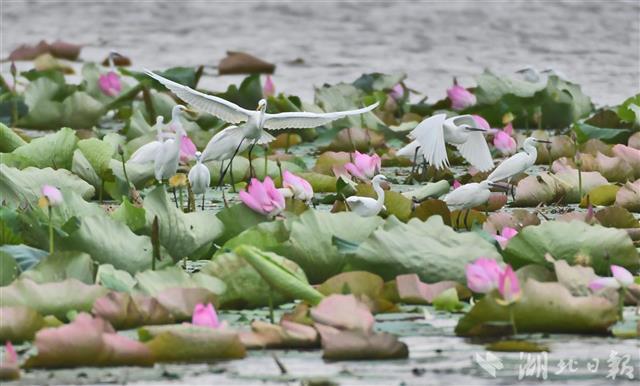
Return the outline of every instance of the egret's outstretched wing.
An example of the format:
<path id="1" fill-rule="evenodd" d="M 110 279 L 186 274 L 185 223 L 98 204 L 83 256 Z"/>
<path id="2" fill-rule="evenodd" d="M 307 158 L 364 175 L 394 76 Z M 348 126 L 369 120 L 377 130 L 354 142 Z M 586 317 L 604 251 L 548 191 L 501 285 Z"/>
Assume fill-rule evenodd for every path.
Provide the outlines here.
<path id="1" fill-rule="evenodd" d="M 361 114 L 368 112 L 376 108 L 380 104 L 377 102 L 362 109 L 325 113 L 299 112 L 291 112 L 275 114 L 265 114 L 264 123 L 264 128 L 274 130 L 291 128 L 292 129 L 312 128 L 324 125 L 333 121 L 347 116 Z"/>
<path id="2" fill-rule="evenodd" d="M 211 114 L 229 123 L 239 123 L 248 120 L 251 115 L 257 114 L 257 112 L 245 109 L 233 103 L 221 98 L 203 93 L 165 78 L 148 70 L 144 70 L 147 75 L 158 81 L 174 93 L 181 99 L 200 110 Z"/>
<path id="3" fill-rule="evenodd" d="M 492 157 L 484 136 L 482 132 L 473 131 L 469 133 L 467 141 L 457 146 L 457 148 L 460 153 L 470 164 L 474 166 L 480 171 L 486 171 L 491 170 L 494 166 Z"/>
<path id="4" fill-rule="evenodd" d="M 439 169 L 449 165 L 445 145 L 443 126 L 446 116 L 445 114 L 438 114 L 423 120 L 411 133 L 421 145 L 421 150 L 427 163 L 432 165 Z"/>
<path id="5" fill-rule="evenodd" d="M 405 158 L 409 159 L 413 161 L 415 157 L 417 162 L 422 162 L 420 157 L 424 155 L 423 154 L 422 149 L 420 144 L 416 139 L 400 149 L 396 152 L 396 156 Z"/>
<path id="6" fill-rule="evenodd" d="M 525 152 L 520 152 L 510 157 L 499 164 L 493 172 L 488 175 L 487 180 L 494 182 L 502 181 L 522 172 L 528 167 L 528 156 Z"/>

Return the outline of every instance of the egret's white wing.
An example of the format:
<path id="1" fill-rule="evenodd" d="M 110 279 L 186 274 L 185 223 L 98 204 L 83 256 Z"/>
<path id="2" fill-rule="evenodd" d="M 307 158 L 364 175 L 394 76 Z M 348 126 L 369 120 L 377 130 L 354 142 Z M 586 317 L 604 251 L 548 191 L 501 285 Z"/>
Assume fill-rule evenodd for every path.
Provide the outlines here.
<path id="1" fill-rule="evenodd" d="M 493 172 L 488 175 L 487 180 L 494 182 L 502 181 L 522 172 L 529 167 L 529 158 L 527 154 L 523 152 L 520 152 L 510 157 L 499 164 Z"/>
<path id="2" fill-rule="evenodd" d="M 275 138 L 275 137 L 263 130 L 260 137 L 257 142 L 257 144 L 264 145 L 269 143 L 276 139 Z"/>
<path id="3" fill-rule="evenodd" d="M 230 126 L 214 135 L 208 143 L 203 151 L 201 156 L 202 162 L 213 160 L 226 160 L 232 158 L 237 148 L 238 150 L 238 154 L 245 151 L 250 146 L 251 142 L 250 140 L 245 140 L 243 130 L 237 126 Z"/>
<path id="4" fill-rule="evenodd" d="M 290 128 L 311 128 L 321 126 L 341 118 L 352 115 L 362 114 L 370 111 L 376 108 L 380 104 L 377 102 L 362 109 L 325 113 L 299 112 L 291 112 L 275 114 L 265 114 L 264 121 L 264 128 L 274 130 Z"/>
<path id="5" fill-rule="evenodd" d="M 477 192 L 479 187 L 479 183 L 470 183 L 459 187 L 455 189 L 446 195 L 443 200 L 448 206 L 457 207 L 464 207 Z"/>
<path id="6" fill-rule="evenodd" d="M 177 147 L 174 139 L 166 140 L 159 149 L 154 161 L 154 173 L 157 180 L 162 181 L 168 179 L 177 173 L 180 153 L 179 145 Z"/>
<path id="7" fill-rule="evenodd" d="M 425 159 L 428 163 L 439 169 L 449 165 L 446 150 L 444 136 L 443 124 L 446 118 L 446 114 L 438 114 L 423 120 L 411 133 L 421 145 L 421 149 Z"/>
<path id="8" fill-rule="evenodd" d="M 158 141 L 152 141 L 138 148 L 131 156 L 127 162 L 141 164 L 154 161 L 157 154 L 162 146 L 162 142 Z"/>
<path id="9" fill-rule="evenodd" d="M 175 94 L 181 99 L 201 110 L 209 113 L 229 123 L 239 123 L 248 120 L 250 116 L 258 114 L 259 112 L 245 109 L 233 103 L 221 98 L 203 93 L 165 78 L 148 70 L 144 70 L 146 74 L 161 83 Z"/>
<path id="10" fill-rule="evenodd" d="M 480 171 L 486 171 L 491 170 L 494 166 L 492 157 L 484 136 L 482 132 L 474 131 L 469 133 L 466 142 L 456 146 L 461 155 L 472 165 L 476 167 Z"/>
<path id="11" fill-rule="evenodd" d="M 351 196 L 347 197 L 346 201 L 350 209 L 355 213 L 363 217 L 369 217 L 374 216 L 378 214 L 381 208 L 375 199 L 369 197 Z"/>
<path id="12" fill-rule="evenodd" d="M 415 157 L 418 163 L 422 160 L 420 158 L 423 154 L 422 149 L 420 143 L 416 140 L 414 140 L 397 151 L 396 154 L 399 157 L 403 157 L 409 159 L 413 161 Z M 416 155 L 416 150 L 418 151 Z"/>

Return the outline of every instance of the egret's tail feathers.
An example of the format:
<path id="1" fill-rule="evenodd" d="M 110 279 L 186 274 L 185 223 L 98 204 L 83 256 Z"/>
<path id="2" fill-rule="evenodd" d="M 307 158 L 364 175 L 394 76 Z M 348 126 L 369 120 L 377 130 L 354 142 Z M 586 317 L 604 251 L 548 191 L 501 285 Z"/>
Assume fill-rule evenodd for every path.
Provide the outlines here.
<path id="1" fill-rule="evenodd" d="M 237 126 L 229 126 L 215 135 L 209 142 L 203 152 L 201 158 L 203 162 L 214 160 L 227 160 L 232 158 L 237 149 L 238 154 L 247 149 L 251 145 L 251 140 L 245 138 L 243 130 Z"/>
<path id="2" fill-rule="evenodd" d="M 276 139 L 275 138 L 275 137 L 263 130 L 260 138 L 259 138 L 257 143 L 260 145 L 264 145 L 269 143 Z"/>
<path id="3" fill-rule="evenodd" d="M 417 158 L 417 162 L 420 162 L 420 158 L 423 154 L 420 145 L 418 141 L 413 141 L 400 149 L 396 153 L 397 156 L 409 159 L 413 161 L 415 157 L 416 159 Z M 416 149 L 418 152 L 417 157 L 416 156 Z"/>

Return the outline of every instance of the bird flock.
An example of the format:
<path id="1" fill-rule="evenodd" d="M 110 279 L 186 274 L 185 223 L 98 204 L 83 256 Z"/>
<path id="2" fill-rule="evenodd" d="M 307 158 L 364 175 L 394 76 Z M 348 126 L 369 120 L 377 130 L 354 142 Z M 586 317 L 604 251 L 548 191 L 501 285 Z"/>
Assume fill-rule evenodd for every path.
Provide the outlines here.
<path id="1" fill-rule="evenodd" d="M 226 173 L 230 171 L 233 186 L 233 160 L 239 154 L 248 150 L 250 178 L 254 177 L 251 154 L 255 145 L 266 146 L 275 139 L 267 130 L 314 128 L 348 116 L 366 113 L 376 108 L 378 103 L 354 110 L 322 113 L 302 112 L 292 112 L 273 114 L 267 113 L 267 102 L 264 98 L 259 101 L 256 110 L 248 110 L 217 96 L 206 94 L 146 70 L 146 74 L 164 85 L 178 97 L 197 110 L 211 114 L 231 125 L 214 135 L 201 153 L 195 152 L 196 163 L 189 172 L 188 178 L 194 194 L 202 194 L 202 209 L 204 209 L 204 194 L 210 183 L 210 171 L 203 163 L 209 161 L 221 161 L 218 186 L 222 186 Z M 522 151 L 510 156 L 495 167 L 485 136 L 489 128 L 483 127 L 470 115 L 460 115 L 447 118 L 446 114 L 436 114 L 423 120 L 407 135 L 411 142 L 397 151 L 397 155 L 413 160 L 414 168 L 421 164 L 441 169 L 449 166 L 446 144 L 453 145 L 467 162 L 481 172 L 492 171 L 484 181 L 465 184 L 447 194 L 443 199 L 449 207 L 466 211 L 467 217 L 470 209 L 484 204 L 489 200 L 491 189 L 501 186 L 496 183 L 503 181 L 510 183 L 511 178 L 534 165 L 537 157 L 536 143 L 549 142 L 529 136 L 524 142 Z M 158 117 L 155 127 L 156 139 L 140 147 L 131 157 L 129 163 L 154 163 L 155 178 L 161 183 L 176 174 L 179 165 L 181 144 L 185 131 L 180 119 L 182 114 L 190 111 L 185 106 L 177 105 L 172 109 L 172 118 L 168 126 L 173 135 L 164 132 L 162 117 Z M 347 197 L 345 201 L 348 209 L 363 217 L 375 216 L 386 209 L 384 205 L 385 190 L 380 186 L 387 181 L 385 175 L 377 174 L 370 181 L 377 198 L 354 196 Z M 288 193 L 304 196 L 306 202 L 312 198 L 289 188 Z M 297 177 L 288 175 L 289 180 Z"/>

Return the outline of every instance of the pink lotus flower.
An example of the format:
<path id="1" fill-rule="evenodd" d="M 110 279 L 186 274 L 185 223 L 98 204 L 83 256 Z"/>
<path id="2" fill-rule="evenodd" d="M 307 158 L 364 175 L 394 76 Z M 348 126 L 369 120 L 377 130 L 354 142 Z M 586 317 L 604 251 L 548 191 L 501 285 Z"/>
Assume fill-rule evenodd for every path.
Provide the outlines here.
<path id="1" fill-rule="evenodd" d="M 497 288 L 499 283 L 499 278 L 502 271 L 496 260 L 485 258 L 480 258 L 471 264 L 467 264 L 466 267 L 467 286 L 474 292 L 479 293 L 488 293 Z"/>
<path id="2" fill-rule="evenodd" d="M 283 211 L 285 207 L 285 202 L 284 197 L 280 191 L 276 189 L 273 180 L 267 176 L 262 183 L 256 178 L 252 179 L 246 191 L 241 191 L 239 194 L 241 201 L 250 208 L 256 212 L 271 217 L 275 216 Z"/>
<path id="3" fill-rule="evenodd" d="M 265 97 L 274 96 L 275 94 L 275 86 L 270 75 L 267 75 L 266 78 L 265 82 L 263 86 L 263 96 Z"/>
<path id="4" fill-rule="evenodd" d="M 18 363 L 18 357 L 14 347 L 11 342 L 12 341 L 6 341 L 5 346 L 6 355 L 4 361 L 5 364 L 13 365 Z"/>
<path id="5" fill-rule="evenodd" d="M 345 164 L 345 169 L 352 175 L 363 181 L 367 181 L 379 173 L 381 166 L 381 159 L 376 153 L 372 156 L 356 151 L 354 155 L 354 162 Z"/>
<path id="6" fill-rule="evenodd" d="M 404 96 L 405 90 L 402 84 L 398 83 L 395 85 L 389 90 L 388 95 L 392 97 L 393 99 L 397 101 L 403 98 Z"/>
<path id="7" fill-rule="evenodd" d="M 466 89 L 456 84 L 447 90 L 447 95 L 451 103 L 451 108 L 454 110 L 459 111 L 476 104 L 476 97 L 470 92 Z"/>
<path id="8" fill-rule="evenodd" d="M 184 134 L 181 139 L 180 152 L 180 162 L 186 163 L 194 159 L 195 159 L 195 153 L 198 151 L 195 145 L 188 135 Z"/>
<path id="9" fill-rule="evenodd" d="M 41 191 L 42 195 L 46 198 L 49 206 L 57 206 L 63 202 L 63 198 L 60 190 L 53 186 L 49 185 L 43 185 Z"/>
<path id="10" fill-rule="evenodd" d="M 599 291 L 605 288 L 610 288 L 614 289 L 625 288 L 631 285 L 634 281 L 634 277 L 628 270 L 623 267 L 615 265 L 611 265 L 611 270 L 614 277 L 602 277 L 595 279 L 589 284 L 589 288 L 594 292 Z"/>
<path id="11" fill-rule="evenodd" d="M 99 87 L 102 92 L 106 95 L 112 97 L 117 96 L 121 91 L 122 87 L 119 75 L 113 71 L 109 71 L 107 74 L 103 74 L 99 76 L 98 83 Z"/>
<path id="12" fill-rule="evenodd" d="M 515 140 L 512 136 L 513 132 L 513 127 L 510 122 L 503 130 L 497 130 L 494 136 L 493 143 L 496 148 L 504 155 L 510 155 L 515 153 L 517 149 L 517 144 Z"/>
<path id="13" fill-rule="evenodd" d="M 479 128 L 482 128 L 486 130 L 490 130 L 491 128 L 488 122 L 482 116 L 478 115 L 472 115 L 473 118 Z"/>
<path id="14" fill-rule="evenodd" d="M 287 170 L 285 170 L 283 174 L 283 186 L 284 190 L 288 190 L 293 198 L 303 201 L 310 201 L 313 197 L 314 192 L 312 187 L 310 183 L 305 179 L 295 175 Z"/>
<path id="15" fill-rule="evenodd" d="M 498 284 L 498 290 L 502 298 L 501 304 L 505 305 L 509 305 L 514 303 L 520 298 L 521 294 L 521 290 L 518 278 L 516 274 L 510 265 L 507 265 L 504 270 L 500 274 Z"/>
<path id="16" fill-rule="evenodd" d="M 195 305 L 192 317 L 192 325 L 211 327 L 212 328 L 218 328 L 222 326 L 219 320 L 215 309 L 211 303 L 209 303 L 206 305 L 199 303 Z"/>
<path id="17" fill-rule="evenodd" d="M 494 235 L 494 237 L 498 242 L 503 250 L 504 249 L 505 249 L 509 240 L 518 234 L 518 232 L 516 229 L 509 227 L 503 227 L 500 235 Z"/>
<path id="18" fill-rule="evenodd" d="M 457 180 L 454 180 L 453 183 L 453 188 L 454 190 L 458 188 L 463 185 Z"/>

